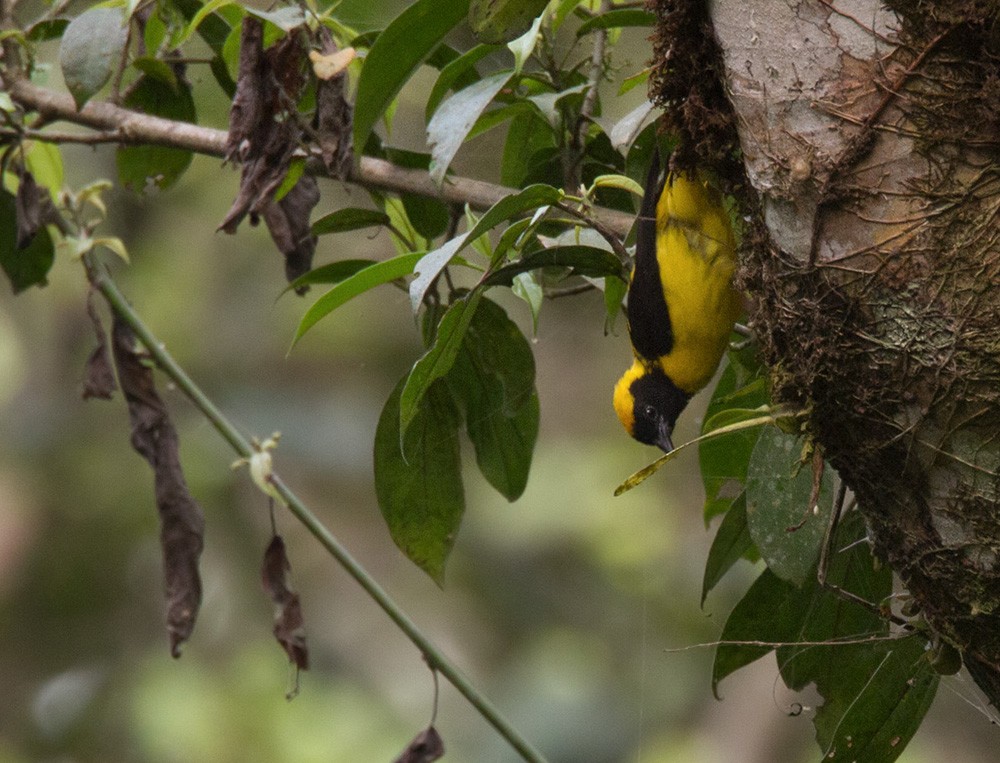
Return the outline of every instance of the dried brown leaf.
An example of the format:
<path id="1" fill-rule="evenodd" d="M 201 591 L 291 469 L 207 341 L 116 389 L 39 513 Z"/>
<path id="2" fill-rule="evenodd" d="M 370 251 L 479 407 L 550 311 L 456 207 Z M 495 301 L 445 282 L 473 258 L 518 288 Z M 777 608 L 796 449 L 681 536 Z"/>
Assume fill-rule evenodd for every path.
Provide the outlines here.
<path id="1" fill-rule="evenodd" d="M 296 119 L 296 104 L 303 85 L 305 56 L 299 35 L 293 30 L 265 51 L 262 49 L 263 25 L 259 19 L 249 15 L 243 19 L 241 33 L 241 52 L 236 92 L 230 114 L 230 127 L 226 145 L 226 159 L 242 165 L 240 188 L 231 208 L 219 228 L 227 233 L 234 233 L 243 219 L 249 214 L 253 220 L 265 210 L 287 173 L 292 155 L 298 144 L 301 131 Z"/>
<path id="2" fill-rule="evenodd" d="M 43 192 L 37 184 L 31 172 L 23 168 L 19 172 L 20 180 L 15 202 L 17 239 L 16 246 L 19 250 L 27 248 L 44 222 Z"/>
<path id="3" fill-rule="evenodd" d="M 352 133 L 353 111 L 346 94 L 347 82 L 346 70 L 341 70 L 326 78 L 320 72 L 317 60 L 313 58 L 313 65 L 318 77 L 316 89 L 316 109 L 313 122 L 313 128 L 324 165 L 333 178 L 346 179 L 350 172 L 353 152 Z M 328 28 L 320 27 L 316 37 L 321 50 L 316 53 L 324 64 L 333 60 L 351 50 L 338 51 Z"/>
<path id="4" fill-rule="evenodd" d="M 442 758 L 445 752 L 443 740 L 432 724 L 416 736 L 394 763 L 432 763 Z"/>
<path id="5" fill-rule="evenodd" d="M 290 567 L 282 537 L 275 534 L 265 552 L 262 567 L 262 580 L 263 588 L 275 605 L 274 635 L 297 670 L 308 670 L 309 659 L 304 627 L 304 621 L 299 596 L 288 587 L 286 577 Z"/>
<path id="6" fill-rule="evenodd" d="M 129 326 L 116 315 L 112 331 L 112 349 L 123 393 L 127 402 L 132 428 L 131 442 L 135 450 L 149 462 L 154 471 L 155 497 L 159 513 L 167 606 L 167 626 L 171 652 L 174 657 L 180 657 L 180 645 L 189 638 L 194 626 L 201 600 L 201 585 L 198 562 L 203 547 L 204 519 L 201 508 L 191 495 L 182 472 L 179 457 L 179 438 L 162 400 L 157 393 L 152 372 L 135 348 L 135 337 Z"/>
<path id="7" fill-rule="evenodd" d="M 93 326 L 97 341 L 97 345 L 88 358 L 85 365 L 86 373 L 82 393 L 83 399 L 97 398 L 110 399 L 117 386 L 112 367 L 103 324 L 91 298 L 87 300 L 87 312 Z"/>
<path id="8" fill-rule="evenodd" d="M 310 215 L 312 210 L 319 201 L 320 195 L 316 178 L 304 174 L 293 188 L 278 202 L 271 201 L 263 208 L 263 217 L 272 238 L 279 250 L 285 256 L 285 269 L 287 280 L 291 282 L 311 269 L 318 236 L 313 235 L 310 225 Z M 296 289 L 297 293 L 302 294 L 309 290 L 307 286 Z"/>

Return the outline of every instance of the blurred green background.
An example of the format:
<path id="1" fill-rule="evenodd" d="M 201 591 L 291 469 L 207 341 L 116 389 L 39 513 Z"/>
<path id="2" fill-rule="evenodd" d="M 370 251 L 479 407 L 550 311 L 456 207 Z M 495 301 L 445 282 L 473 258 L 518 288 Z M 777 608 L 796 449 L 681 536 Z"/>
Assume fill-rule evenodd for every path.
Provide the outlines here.
<path id="1" fill-rule="evenodd" d="M 372 486 L 371 448 L 378 414 L 392 387 L 422 351 L 406 293 L 387 286 L 340 309 L 285 355 L 297 321 L 319 292 L 282 296 L 282 263 L 265 231 L 244 225 L 235 237 L 214 232 L 237 188 L 237 173 L 214 159 L 198 157 L 177 188 L 143 198 L 116 191 L 107 230 L 125 239 L 134 260 L 117 275 L 136 308 L 186 369 L 249 435 L 283 432 L 275 466 L 349 549 L 528 738 L 555 763 L 818 760 L 810 718 L 814 696 L 787 693 L 770 656 L 722 683 L 723 703 L 711 697 L 711 643 L 756 570 L 744 563 L 699 607 L 701 573 L 711 538 L 701 521 L 701 486 L 696 459 L 688 453 L 627 496 L 612 499 L 613 487 L 656 454 L 624 436 L 610 406 L 610 388 L 630 356 L 623 324 L 606 337 L 602 298 L 597 292 L 545 304 L 534 343 L 543 420 L 528 490 L 510 505 L 484 484 L 465 452 L 467 512 L 442 591 L 400 555 L 382 524 Z M 162 376 L 158 381 L 180 431 L 183 467 L 207 518 L 203 608 L 193 637 L 178 662 L 169 657 L 164 628 L 157 524 L 150 469 L 130 448 L 124 404 L 80 400 L 84 360 L 95 342 L 85 312 L 87 287 L 77 264 L 59 260 L 47 286 L 0 303 L 0 763 L 28 761 L 391 761 L 430 719 L 434 683 L 418 652 L 289 515 L 278 513 L 304 609 L 313 665 L 296 700 L 285 701 L 291 673 L 271 634 L 272 609 L 259 584 L 259 564 L 270 533 L 266 501 L 242 472 L 232 472 L 233 453 Z M 967 677 L 944 678 L 938 700 L 903 761 L 994 761 L 998 735 Z M 452 761 L 515 761 L 517 757 L 449 685 L 442 681 L 437 723 Z M 390 142 L 397 147 L 424 149 L 421 96 L 434 80 L 426 72 L 404 93 Z M 390 257 L 389 237 L 362 233 L 321 238 L 316 264 L 347 257 Z M 462 149 L 455 171 L 495 181 L 503 134 L 493 130 Z M 114 176 L 114 148 L 65 148 L 68 183 Z M 362 29 L 380 26 L 405 3 L 372 4 L 358 0 L 343 5 L 344 18 Z M 192 68 L 202 122 L 223 127 L 226 115 L 206 72 Z M 368 200 L 360 188 L 322 180 L 323 199 L 314 216 Z M 650 50 L 641 32 L 632 32 L 617 50 L 625 74 L 641 69 Z M 638 90 L 618 99 L 609 85 L 603 98 L 608 124 L 638 105 Z M 705 395 L 681 419 L 679 441 L 695 434 Z M 499 296 L 530 337 L 527 306 Z"/>

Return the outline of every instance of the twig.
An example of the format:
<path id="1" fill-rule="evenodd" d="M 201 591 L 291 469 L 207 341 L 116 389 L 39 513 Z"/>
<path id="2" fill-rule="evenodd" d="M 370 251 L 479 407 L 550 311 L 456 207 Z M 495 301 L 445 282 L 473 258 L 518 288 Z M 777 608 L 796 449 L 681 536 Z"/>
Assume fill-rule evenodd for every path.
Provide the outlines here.
<path id="1" fill-rule="evenodd" d="M 592 117 L 596 105 L 599 86 L 603 74 L 607 37 L 607 30 L 602 28 L 595 31 L 589 71 L 587 81 L 587 90 L 575 125 L 571 144 L 574 151 L 574 164 L 578 164 L 578 157 L 582 155 L 582 148 L 584 144 L 584 134 Z M 610 0 L 603 0 L 597 13 L 598 17 L 610 11 L 611 4 Z"/>
<path id="2" fill-rule="evenodd" d="M 500 713 L 484 695 L 479 692 L 461 672 L 416 625 L 386 592 L 341 544 L 294 492 L 274 472 L 271 481 L 277 493 L 291 512 L 342 567 L 367 593 L 421 652 L 431 669 L 442 674 L 477 710 L 488 723 L 529 763 L 544 763 L 545 759 Z M 168 376 L 238 454 L 245 459 L 254 455 L 251 444 L 178 364 L 131 306 L 106 269 L 91 265 L 88 270 L 92 285 L 104 296 L 112 309 L 130 326 L 163 373 Z"/>

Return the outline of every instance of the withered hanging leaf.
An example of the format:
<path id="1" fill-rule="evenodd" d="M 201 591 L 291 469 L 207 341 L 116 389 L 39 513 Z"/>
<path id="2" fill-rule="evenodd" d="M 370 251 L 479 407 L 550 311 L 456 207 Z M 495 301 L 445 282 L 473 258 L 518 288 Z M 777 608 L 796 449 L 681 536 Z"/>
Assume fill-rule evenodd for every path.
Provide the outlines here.
<path id="1" fill-rule="evenodd" d="M 394 763 L 432 763 L 442 758 L 445 752 L 442 738 L 432 724 L 416 736 Z"/>
<path id="2" fill-rule="evenodd" d="M 16 247 L 20 250 L 27 248 L 44 222 L 43 193 L 37 184 L 33 175 L 29 170 L 22 168 L 19 173 L 20 180 L 16 198 L 16 226 L 17 234 Z"/>
<path id="3" fill-rule="evenodd" d="M 262 578 L 263 588 L 275 605 L 274 635 L 298 670 L 307 670 L 309 661 L 304 628 L 304 622 L 299 595 L 287 587 L 286 574 L 290 567 L 282 537 L 275 534 L 265 552 L 262 568 Z"/>
<path id="4" fill-rule="evenodd" d="M 310 215 L 312 210 L 319 201 L 320 195 L 316 178 L 304 174 L 293 188 L 278 202 L 270 200 L 263 209 L 263 217 L 272 238 L 279 250 L 285 256 L 285 269 L 287 280 L 292 282 L 312 269 L 312 263 L 318 237 L 311 232 Z M 309 286 L 301 286 L 295 290 L 300 295 L 308 291 Z"/>
<path id="5" fill-rule="evenodd" d="M 87 312 L 93 326 L 97 340 L 97 345 L 88 358 L 85 365 L 86 373 L 82 394 L 84 400 L 92 398 L 110 399 L 117 386 L 112 368 L 102 321 L 95 307 L 91 294 L 88 298 L 87 305 Z"/>
<path id="6" fill-rule="evenodd" d="M 239 73 L 236 92 L 230 114 L 230 127 L 226 147 L 226 160 L 242 164 L 240 191 L 219 228 L 227 233 L 233 234 L 242 220 L 249 214 L 254 218 L 263 213 L 287 173 L 292 155 L 297 146 L 301 132 L 295 117 L 296 104 L 304 82 L 305 55 L 298 35 L 294 29 L 265 51 L 262 50 L 263 26 L 259 18 L 248 15 L 242 21 Z"/>
<path id="7" fill-rule="evenodd" d="M 183 475 L 179 458 L 179 438 L 162 400 L 157 393 L 152 372 L 135 348 L 135 337 L 129 326 L 116 314 L 112 331 L 112 349 L 123 393 L 127 402 L 132 428 L 131 442 L 135 450 L 149 462 L 154 471 L 155 497 L 159 512 L 167 605 L 167 627 L 172 657 L 179 657 L 181 644 L 189 638 L 194 626 L 201 600 L 201 585 L 198 562 L 203 547 L 204 519 L 201 508 L 191 495 Z"/>
<path id="8" fill-rule="evenodd" d="M 316 109 L 313 122 L 314 131 L 324 165 L 332 177 L 345 180 L 350 174 L 353 150 L 352 143 L 353 117 L 352 107 L 346 97 L 347 77 L 346 70 L 341 70 L 329 77 L 322 77 L 313 57 L 313 64 L 318 78 L 316 88 Z M 323 61 L 329 61 L 334 56 L 348 52 L 338 50 L 328 29 L 321 26 L 317 34 L 317 41 L 320 47 L 319 55 L 323 57 Z"/>

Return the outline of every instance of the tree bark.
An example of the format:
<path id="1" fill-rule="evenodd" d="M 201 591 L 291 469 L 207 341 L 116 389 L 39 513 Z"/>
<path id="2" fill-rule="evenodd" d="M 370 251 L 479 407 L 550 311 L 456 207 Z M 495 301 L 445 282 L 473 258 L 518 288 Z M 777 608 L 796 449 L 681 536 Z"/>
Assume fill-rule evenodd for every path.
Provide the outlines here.
<path id="1" fill-rule="evenodd" d="M 998 153 L 1000 85 L 997 9 L 987 2 L 842 0 L 714 0 L 707 5 L 746 174 L 758 201 L 756 234 L 748 237 L 741 277 L 755 304 L 751 318 L 773 376 L 775 399 L 812 405 L 811 432 L 858 499 L 876 552 L 899 574 L 934 631 L 962 651 L 965 663 L 995 706 L 1000 698 L 1000 320 L 1000 157 Z M 660 14 L 681 12 L 701 3 L 659 0 Z"/>

